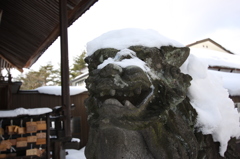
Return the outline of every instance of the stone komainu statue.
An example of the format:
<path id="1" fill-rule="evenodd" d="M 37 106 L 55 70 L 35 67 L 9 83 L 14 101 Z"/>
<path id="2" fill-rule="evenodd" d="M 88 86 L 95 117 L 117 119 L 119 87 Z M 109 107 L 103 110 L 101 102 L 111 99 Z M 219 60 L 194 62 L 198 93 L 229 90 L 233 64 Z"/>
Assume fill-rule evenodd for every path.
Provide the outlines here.
<path id="1" fill-rule="evenodd" d="M 214 143 L 212 139 L 211 135 L 204 136 L 194 128 L 196 120 L 197 114 L 190 104 L 188 98 L 186 97 L 187 89 L 190 86 L 191 76 L 181 73 L 179 68 L 187 58 L 189 54 L 189 48 L 178 48 L 170 46 L 163 46 L 159 49 L 155 47 L 132 46 L 128 48 L 129 54 L 118 54 L 120 50 L 110 48 L 97 50 L 95 53 L 85 59 L 88 64 L 89 70 L 89 76 L 86 82 L 89 93 L 89 97 L 85 102 L 88 112 L 88 118 L 90 126 L 89 139 L 85 151 L 86 159 L 215 159 L 222 158 L 218 152 L 219 143 Z M 117 64 L 129 61 L 133 58 L 145 62 L 149 69 L 147 72 L 138 66 L 129 64 L 125 68 Z M 224 156 L 227 158 L 237 158 L 238 153 L 234 151 L 235 146 L 230 143 L 228 149 Z M 109 58 L 117 58 L 117 63 L 110 63 L 99 70 L 98 66 Z"/>

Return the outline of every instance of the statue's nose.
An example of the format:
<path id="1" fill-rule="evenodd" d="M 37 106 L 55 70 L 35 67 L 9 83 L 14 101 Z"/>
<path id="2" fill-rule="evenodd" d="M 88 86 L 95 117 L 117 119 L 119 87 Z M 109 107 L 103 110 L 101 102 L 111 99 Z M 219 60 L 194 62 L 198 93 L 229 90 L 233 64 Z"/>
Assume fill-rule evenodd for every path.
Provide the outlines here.
<path id="1" fill-rule="evenodd" d="M 110 63 L 111 64 L 106 65 L 105 67 L 101 69 L 99 73 L 101 77 L 106 77 L 104 78 L 109 77 L 114 77 L 116 75 L 121 75 L 123 71 L 121 67 L 119 65 Z"/>

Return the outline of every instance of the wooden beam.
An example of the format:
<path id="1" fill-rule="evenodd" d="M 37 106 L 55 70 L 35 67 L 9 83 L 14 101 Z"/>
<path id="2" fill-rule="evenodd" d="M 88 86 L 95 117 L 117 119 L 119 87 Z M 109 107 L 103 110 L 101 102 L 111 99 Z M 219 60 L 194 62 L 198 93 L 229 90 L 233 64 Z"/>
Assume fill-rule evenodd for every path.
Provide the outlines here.
<path id="1" fill-rule="evenodd" d="M 61 75 L 62 95 L 62 104 L 65 118 L 64 121 L 64 130 L 66 138 L 66 141 L 70 140 L 72 136 L 70 123 L 71 119 L 71 109 L 70 102 L 69 83 L 69 70 L 68 51 L 68 41 L 67 32 L 68 24 L 67 5 L 67 0 L 61 0 L 59 1 L 60 7 L 59 5 L 60 11 L 60 30 L 61 50 Z"/>
<path id="2" fill-rule="evenodd" d="M 228 69 L 230 73 L 231 72 L 235 70 L 236 71 L 240 71 L 240 69 L 236 68 L 231 68 L 218 66 L 209 66 L 210 69 L 215 69 L 219 70 L 224 69 Z"/>

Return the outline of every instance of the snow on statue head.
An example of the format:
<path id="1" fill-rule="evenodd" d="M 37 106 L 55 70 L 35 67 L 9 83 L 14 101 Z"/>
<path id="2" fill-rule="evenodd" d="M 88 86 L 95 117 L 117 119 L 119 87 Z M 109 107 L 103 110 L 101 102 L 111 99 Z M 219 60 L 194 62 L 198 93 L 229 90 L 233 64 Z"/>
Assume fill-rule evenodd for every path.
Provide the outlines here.
<path id="1" fill-rule="evenodd" d="M 146 159 L 161 158 L 201 158 L 199 152 L 203 150 L 197 140 L 194 127 L 197 114 L 190 104 L 186 94 L 192 78 L 188 75 L 181 73 L 179 68 L 187 58 L 189 54 L 189 48 L 183 47 L 175 47 L 178 44 L 158 35 L 156 37 L 156 32 L 147 30 L 121 30 L 108 33 L 103 36 L 96 39 L 89 43 L 88 56 L 85 60 L 88 64 L 89 72 L 89 76 L 86 81 L 86 85 L 89 92 L 89 97 L 85 102 L 88 112 L 88 119 L 90 126 L 89 139 L 85 151 L 86 158 L 112 159 L 113 158 L 119 159 L 126 158 L 137 159 L 142 158 Z M 175 46 L 169 46 L 174 44 Z"/>

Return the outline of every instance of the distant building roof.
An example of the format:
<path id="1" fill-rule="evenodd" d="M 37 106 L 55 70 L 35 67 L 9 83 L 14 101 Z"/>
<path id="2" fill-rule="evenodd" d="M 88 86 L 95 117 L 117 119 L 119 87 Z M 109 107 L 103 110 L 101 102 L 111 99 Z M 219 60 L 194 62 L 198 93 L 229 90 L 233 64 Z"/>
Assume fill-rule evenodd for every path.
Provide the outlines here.
<path id="1" fill-rule="evenodd" d="M 209 38 L 205 38 L 207 39 L 200 40 L 190 44 L 189 44 L 185 46 L 190 47 L 197 44 L 204 42 L 209 41 L 216 45 L 225 51 L 231 54 L 233 54 L 233 53 L 222 46 L 216 42 Z"/>
<path id="2" fill-rule="evenodd" d="M 89 74 L 88 70 L 87 72 L 86 72 L 82 74 L 81 74 L 73 79 L 72 78 L 71 83 L 82 80 L 82 79 L 86 78 Z"/>

